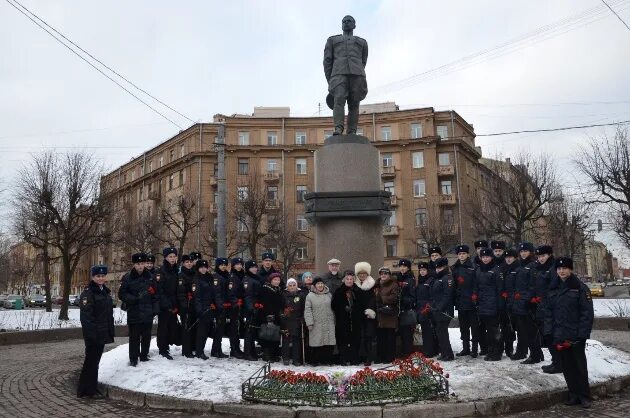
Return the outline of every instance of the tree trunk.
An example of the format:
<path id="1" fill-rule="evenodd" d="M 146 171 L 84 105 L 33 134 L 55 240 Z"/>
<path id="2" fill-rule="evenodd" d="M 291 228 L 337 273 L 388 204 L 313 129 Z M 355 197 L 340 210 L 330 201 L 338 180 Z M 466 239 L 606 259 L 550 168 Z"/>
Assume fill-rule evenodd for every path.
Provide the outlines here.
<path id="1" fill-rule="evenodd" d="M 68 312 L 69 306 L 69 298 L 72 276 L 72 270 L 70 266 L 70 261 L 67 256 L 63 256 L 63 286 L 62 295 L 63 299 L 58 319 L 61 320 L 69 320 Z"/>
<path id="2" fill-rule="evenodd" d="M 52 302 L 50 276 L 50 265 L 49 260 L 48 245 L 45 244 L 42 249 L 43 253 L 42 256 L 44 280 L 45 280 L 45 285 L 46 303 L 45 301 L 46 308 L 46 312 L 52 312 Z"/>

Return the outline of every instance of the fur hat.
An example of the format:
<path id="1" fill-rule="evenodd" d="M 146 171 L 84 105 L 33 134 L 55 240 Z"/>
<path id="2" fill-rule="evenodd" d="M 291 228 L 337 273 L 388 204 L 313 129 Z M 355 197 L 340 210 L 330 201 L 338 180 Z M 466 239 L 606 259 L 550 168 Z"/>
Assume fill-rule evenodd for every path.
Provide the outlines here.
<path id="1" fill-rule="evenodd" d="M 448 259 L 445 257 L 441 257 L 434 261 L 436 268 L 444 267 L 448 266 Z"/>
<path id="2" fill-rule="evenodd" d="M 525 251 L 534 252 L 534 247 L 533 243 L 529 242 L 521 242 L 519 246 L 519 252 L 521 251 Z"/>
<path id="3" fill-rule="evenodd" d="M 411 268 L 412 263 L 411 262 L 409 259 L 400 259 L 398 263 L 398 266 L 405 266 L 409 268 Z"/>
<path id="4" fill-rule="evenodd" d="M 428 249 L 429 256 L 430 255 L 436 253 L 442 255 L 442 250 L 440 246 L 433 246 Z"/>
<path id="5" fill-rule="evenodd" d="M 209 266 L 209 264 L 207 260 L 199 259 L 196 262 L 195 268 L 198 270 L 199 268 L 204 267 L 208 268 Z"/>
<path id="6" fill-rule="evenodd" d="M 223 257 L 217 257 L 215 261 L 215 266 L 217 267 L 221 265 L 227 265 L 228 263 L 228 259 Z"/>
<path id="7" fill-rule="evenodd" d="M 261 257 L 261 258 L 263 261 L 268 259 L 273 260 L 275 260 L 275 257 L 273 253 L 271 252 L 264 252 Z"/>
<path id="8" fill-rule="evenodd" d="M 492 249 L 500 249 L 505 250 L 506 246 L 506 245 L 505 241 L 496 240 L 492 240 L 494 241 L 491 241 L 490 246 Z"/>
<path id="9" fill-rule="evenodd" d="M 98 275 L 107 275 L 108 270 L 107 266 L 103 265 L 96 265 L 91 267 L 91 275 L 92 277 Z"/>
<path id="10" fill-rule="evenodd" d="M 182 262 L 189 261 L 193 261 L 190 255 L 186 254 L 184 254 L 183 256 L 182 254 L 181 260 Z"/>
<path id="11" fill-rule="evenodd" d="M 513 248 L 508 248 L 510 249 L 506 249 L 504 255 L 505 257 L 509 257 L 518 258 L 518 252 Z"/>
<path id="12" fill-rule="evenodd" d="M 314 286 L 318 283 L 320 282 L 324 283 L 323 282 L 322 278 L 318 276 L 319 277 L 315 277 L 312 283 L 312 286 Z"/>
<path id="13" fill-rule="evenodd" d="M 146 262 L 147 261 L 147 257 L 146 254 L 139 252 L 141 253 L 136 253 L 132 255 L 132 262 L 133 264 Z"/>
<path id="14" fill-rule="evenodd" d="M 553 253 L 553 251 L 552 246 L 548 245 L 541 245 L 536 248 L 535 253 L 537 255 L 541 255 L 545 254 L 552 255 Z"/>
<path id="15" fill-rule="evenodd" d="M 490 257 L 494 257 L 494 255 L 492 249 L 488 248 L 481 248 L 479 256 L 482 257 L 486 256 Z"/>
<path id="16" fill-rule="evenodd" d="M 360 271 L 361 272 L 365 272 L 369 275 L 371 275 L 371 266 L 369 263 L 365 262 L 359 262 L 355 264 L 354 272 L 358 275 Z"/>
<path id="17" fill-rule="evenodd" d="M 155 263 L 155 256 L 151 254 L 147 254 L 146 256 L 147 258 L 147 262 L 154 263 Z"/>
<path id="18" fill-rule="evenodd" d="M 569 269 L 573 270 L 573 262 L 572 258 L 568 257 L 558 257 L 556 260 L 555 264 L 556 268 L 563 267 L 569 268 Z"/>
<path id="19" fill-rule="evenodd" d="M 258 266 L 255 260 L 250 259 L 250 260 L 247 261 L 244 266 L 245 268 L 248 272 L 251 267 L 256 267 Z"/>
<path id="20" fill-rule="evenodd" d="M 478 240 L 474 242 L 474 245 L 475 249 L 479 248 L 483 248 L 488 247 L 488 241 L 486 240 Z"/>
<path id="21" fill-rule="evenodd" d="M 462 245 L 458 245 L 455 249 L 455 253 L 458 254 L 463 252 L 464 253 L 469 253 L 469 246 L 465 244 L 460 244 Z"/>
<path id="22" fill-rule="evenodd" d="M 193 251 L 189 254 L 191 258 L 194 261 L 202 258 L 201 253 L 197 251 Z"/>
<path id="23" fill-rule="evenodd" d="M 231 259 L 230 264 L 233 266 L 237 264 L 243 264 L 243 259 L 240 257 L 236 257 Z"/>
<path id="24" fill-rule="evenodd" d="M 166 257 L 172 253 L 176 255 L 177 257 L 178 253 L 178 252 L 176 248 L 174 247 L 167 247 L 163 249 L 162 253 L 163 257 Z"/>
<path id="25" fill-rule="evenodd" d="M 425 261 L 422 261 L 417 264 L 418 268 L 419 269 L 423 269 L 423 268 L 428 270 L 429 268 L 429 263 Z"/>

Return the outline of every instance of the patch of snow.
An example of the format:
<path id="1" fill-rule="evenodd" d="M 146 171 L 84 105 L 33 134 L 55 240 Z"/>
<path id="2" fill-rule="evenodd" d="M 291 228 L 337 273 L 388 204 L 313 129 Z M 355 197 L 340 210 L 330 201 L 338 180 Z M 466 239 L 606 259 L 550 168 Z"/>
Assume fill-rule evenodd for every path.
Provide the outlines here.
<path id="1" fill-rule="evenodd" d="M 152 339 L 150 351 L 151 361 L 141 362 L 135 368 L 129 366 L 128 345 L 122 345 L 104 354 L 100 363 L 99 382 L 135 391 L 173 396 L 186 399 L 209 400 L 216 402 L 241 402 L 241 384 L 264 365 L 263 361 L 253 362 L 235 359 L 222 359 L 210 358 L 210 360 L 190 359 L 181 356 L 181 348 L 172 346 L 171 353 L 176 360 L 171 361 L 159 356 L 155 339 Z M 458 358 L 454 361 L 441 363 L 445 373 L 449 373 L 450 390 L 461 400 L 475 400 L 543 391 L 566 387 L 562 374 L 550 375 L 542 373 L 541 366 L 550 363 L 550 355 L 545 348 L 545 362 L 533 365 L 522 365 L 505 357 L 499 362 L 487 362 L 480 358 Z M 587 342 L 587 354 L 589 377 L 592 383 L 630 374 L 630 354 L 607 347 L 594 339 Z M 272 369 L 291 369 L 298 372 L 313 371 L 322 375 L 340 371 L 351 375 L 361 367 L 332 366 L 311 368 L 307 366 L 301 367 L 285 366 L 280 363 L 272 363 Z M 462 346 L 458 329 L 449 329 L 452 348 L 456 352 L 461 350 Z M 229 342 L 226 338 L 223 342 L 223 352 L 229 352 Z M 206 355 L 210 352 L 211 340 L 207 340 Z M 384 365 L 373 365 L 376 369 Z"/>
<path id="2" fill-rule="evenodd" d="M 58 318 L 60 309 L 52 309 L 52 312 L 47 312 L 43 309 L 5 310 L 0 311 L 0 329 L 13 331 L 18 330 L 35 330 L 65 328 L 81 327 L 80 318 L 80 309 L 73 308 L 68 310 L 68 314 L 69 320 L 61 322 Z M 126 312 L 118 308 L 114 308 L 114 321 L 115 325 L 126 325 Z"/>

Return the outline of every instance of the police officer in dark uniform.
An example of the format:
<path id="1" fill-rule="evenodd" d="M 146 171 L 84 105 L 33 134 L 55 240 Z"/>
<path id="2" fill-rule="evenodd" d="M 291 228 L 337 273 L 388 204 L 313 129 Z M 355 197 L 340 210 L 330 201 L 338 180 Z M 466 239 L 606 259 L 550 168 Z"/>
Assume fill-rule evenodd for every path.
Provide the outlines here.
<path id="1" fill-rule="evenodd" d="M 244 323 L 244 358 L 251 361 L 256 361 L 258 358 L 255 348 L 255 343 L 257 332 L 257 324 L 255 320 L 258 308 L 258 295 L 260 288 L 261 277 L 257 274 L 258 268 L 257 263 L 253 260 L 248 260 L 245 264 L 245 274 L 241 282 L 243 298 L 243 305 L 241 309 L 242 320 Z"/>
<path id="2" fill-rule="evenodd" d="M 504 306 L 504 299 L 502 298 L 503 288 L 503 281 L 499 270 L 495 265 L 493 251 L 489 248 L 482 248 L 479 255 L 482 262 L 477 268 L 475 274 L 473 299 L 478 305 L 478 314 L 485 332 L 481 333 L 480 337 L 485 339 L 488 349 L 488 353 L 483 359 L 487 361 L 497 361 L 501 360 L 503 349 L 499 326 L 499 318 Z"/>
<path id="3" fill-rule="evenodd" d="M 415 312 L 415 296 L 416 280 L 411 269 L 411 260 L 403 258 L 399 260 L 398 264 L 399 268 L 399 273 L 397 278 L 400 289 L 400 310 L 401 314 L 406 311 L 411 310 Z M 399 330 L 402 348 L 401 355 L 402 359 L 407 357 L 413 352 L 413 336 L 415 325 L 411 326 L 399 326 Z"/>
<path id="4" fill-rule="evenodd" d="M 153 275 L 155 275 L 155 256 L 151 254 L 147 254 L 147 261 L 146 266 L 145 268 Z"/>
<path id="5" fill-rule="evenodd" d="M 535 283 L 536 263 L 533 257 L 534 247 L 532 243 L 528 242 L 523 242 L 519 246 L 520 265 L 514 283 L 514 289 L 512 309 L 517 321 L 519 333 L 519 339 L 523 338 L 524 344 L 529 350 L 529 356 L 522 364 L 533 364 L 542 361 L 541 352 L 536 349 L 535 338 L 537 338 L 537 329 L 535 321 L 535 311 L 533 311 L 530 302 L 535 295 Z M 527 352 L 521 352 L 517 351 L 511 360 L 519 360 L 526 357 Z"/>
<path id="6" fill-rule="evenodd" d="M 457 356 L 464 356 L 469 355 L 474 358 L 478 357 L 479 334 L 479 321 L 477 311 L 472 298 L 474 289 L 475 273 L 475 266 L 470 258 L 468 245 L 462 244 L 457 246 L 455 250 L 458 260 L 452 265 L 451 270 L 455 285 L 455 306 L 458 311 L 458 317 L 463 348 L 461 352 L 457 353 Z M 471 335 L 472 337 L 472 351 L 470 344 Z"/>
<path id="7" fill-rule="evenodd" d="M 558 280 L 553 281 L 550 287 L 545 307 L 544 335 L 556 346 L 561 363 L 562 369 L 569 393 L 567 405 L 580 405 L 586 409 L 591 406 L 586 355 L 585 354 L 585 344 L 591 333 L 594 315 L 592 299 L 588 287 L 573 274 L 573 262 L 571 258 L 565 257 L 559 257 L 555 263 Z"/>
<path id="8" fill-rule="evenodd" d="M 436 260 L 442 257 L 442 250 L 440 246 L 432 246 L 428 248 L 428 251 L 430 259 L 430 260 L 428 264 L 429 266 L 429 273 L 434 276 L 436 268 L 435 263 Z"/>
<path id="9" fill-rule="evenodd" d="M 431 291 L 431 309 L 436 325 L 436 332 L 438 340 L 439 350 L 441 354 L 438 358 L 439 361 L 450 361 L 454 360 L 454 355 L 451 346 L 449 337 L 448 326 L 454 315 L 453 296 L 454 289 L 453 279 L 449 271 L 448 264 L 448 260 L 445 256 L 434 261 L 436 269 L 435 277 Z"/>
<path id="10" fill-rule="evenodd" d="M 434 277 L 429 274 L 429 267 L 428 262 L 418 262 L 418 280 L 416 288 L 416 307 L 418 319 L 421 328 L 423 345 L 422 349 L 425 357 L 434 357 L 437 353 L 437 347 L 435 343 L 433 323 L 431 311 L 431 289 L 433 285 Z"/>
<path id="11" fill-rule="evenodd" d="M 231 310 L 231 303 L 226 298 L 226 291 L 228 287 L 228 282 L 230 278 L 230 274 L 228 270 L 228 259 L 226 258 L 220 257 L 215 260 L 215 269 L 212 275 L 213 279 L 211 284 L 216 292 L 220 294 L 222 301 L 221 305 L 217 305 L 217 314 L 215 318 L 215 322 L 213 340 L 211 351 L 211 357 L 225 358 L 229 357 L 222 352 L 222 340 L 225 334 L 226 328 L 226 316 Z"/>
<path id="12" fill-rule="evenodd" d="M 177 263 L 177 249 L 173 247 L 165 247 L 162 253 L 164 257 L 163 265 L 155 271 L 155 279 L 158 285 L 160 304 L 160 311 L 158 318 L 157 343 L 160 355 L 170 360 L 174 359 L 171 357 L 169 345 L 174 344 L 179 345 L 181 336 L 180 326 L 178 322 L 177 292 L 177 288 L 179 269 Z"/>
<path id="13" fill-rule="evenodd" d="M 497 240 L 492 240 L 490 243 L 490 247 L 492 250 L 494 258 L 494 266 L 500 266 L 504 261 L 504 257 L 506 246 L 505 241 Z"/>
<path id="14" fill-rule="evenodd" d="M 271 252 L 266 252 L 261 255 L 262 260 L 262 264 L 259 268 L 258 275 L 262 280 L 260 284 L 261 286 L 268 282 L 268 278 L 270 274 L 274 273 L 278 273 L 278 272 L 273 265 L 273 263 L 275 260 L 275 255 Z M 284 282 L 282 279 L 280 286 L 282 288 L 284 288 Z"/>
<path id="15" fill-rule="evenodd" d="M 158 314 L 160 308 L 157 285 L 152 276 L 145 268 L 146 258 L 145 253 L 137 253 L 132 255 L 133 269 L 122 278 L 118 296 L 125 304 L 127 308 L 127 322 L 129 330 L 129 351 L 130 365 L 136 368 L 138 360 L 147 362 L 151 337 L 151 330 L 154 316 Z"/>
<path id="16" fill-rule="evenodd" d="M 217 315 L 223 302 L 221 288 L 220 284 L 214 285 L 215 279 L 208 271 L 208 260 L 198 259 L 195 265 L 196 275 L 192 287 L 193 301 L 195 312 L 197 317 L 196 342 L 196 348 L 195 353 L 197 358 L 204 360 L 210 359 L 203 353 L 207 339 L 215 325 Z"/>
<path id="17" fill-rule="evenodd" d="M 473 263 L 476 265 L 480 265 L 481 264 L 480 251 L 484 248 L 488 248 L 488 241 L 483 239 L 479 239 L 481 240 L 476 240 L 474 243 L 474 247 L 476 251 L 476 255 L 473 259 Z"/>
<path id="18" fill-rule="evenodd" d="M 96 265 L 91 268 L 91 280 L 80 296 L 80 318 L 85 346 L 85 358 L 79 380 L 77 392 L 77 397 L 103 398 L 103 394 L 97 389 L 99 364 L 105 345 L 114 342 L 113 302 L 110 294 L 110 290 L 105 284 L 107 272 L 107 267 L 103 265 Z"/>
<path id="19" fill-rule="evenodd" d="M 229 277 L 225 283 L 224 294 L 224 303 L 227 303 L 225 310 L 226 324 L 226 333 L 230 342 L 230 357 L 243 358 L 244 354 L 240 347 L 240 340 L 239 336 L 240 324 L 240 311 L 243 304 L 243 296 L 241 282 L 245 273 L 243 269 L 243 261 L 241 257 L 231 258 L 231 263 L 232 268 Z"/>
<path id="20" fill-rule="evenodd" d="M 518 253 L 514 249 L 510 248 L 505 250 L 503 264 L 501 264 L 500 269 L 504 284 L 504 291 L 501 296 L 505 299 L 505 308 L 502 313 L 500 320 L 501 324 L 501 334 L 503 339 L 505 354 L 511 358 L 514 354 L 514 342 L 516 338 L 515 332 L 516 330 L 516 322 L 513 316 L 512 311 L 514 284 L 519 265 L 516 261 L 518 257 Z M 521 352 L 523 351 L 521 346 Z"/>
<path id="21" fill-rule="evenodd" d="M 202 259 L 202 256 L 200 252 L 196 251 L 192 251 L 189 253 L 190 259 L 194 262 L 192 263 L 196 263 L 197 260 Z M 193 269 L 195 269 L 195 266 L 193 266 Z"/>
<path id="22" fill-rule="evenodd" d="M 181 269 L 178 279 L 176 292 L 177 296 L 177 306 L 179 313 L 181 324 L 181 333 L 182 355 L 188 358 L 194 358 L 193 352 L 196 344 L 196 317 L 193 302 L 192 286 L 196 275 L 195 263 L 190 255 L 184 254 L 181 259 L 182 262 Z"/>

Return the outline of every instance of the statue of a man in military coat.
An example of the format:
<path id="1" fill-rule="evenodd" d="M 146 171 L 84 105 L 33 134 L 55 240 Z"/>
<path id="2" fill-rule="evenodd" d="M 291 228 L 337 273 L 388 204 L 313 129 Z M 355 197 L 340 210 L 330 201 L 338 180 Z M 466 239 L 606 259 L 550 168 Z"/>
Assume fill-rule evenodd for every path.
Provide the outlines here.
<path id="1" fill-rule="evenodd" d="M 341 135 L 344 131 L 344 108 L 347 100 L 348 105 L 347 134 L 356 134 L 359 110 L 359 104 L 367 95 L 367 84 L 365 70 L 368 54 L 368 45 L 365 39 L 352 35 L 356 26 L 355 19 L 351 16 L 345 16 L 342 21 L 343 34 L 332 36 L 328 38 L 325 48 L 323 65 L 326 78 L 328 82 L 328 89 L 327 104 L 333 111 L 333 117 L 335 126 L 334 135 Z"/>

